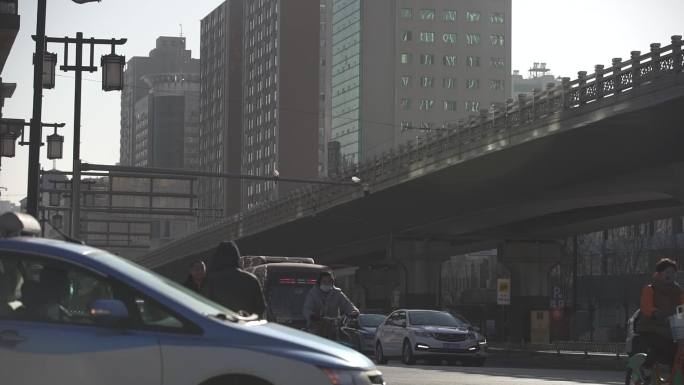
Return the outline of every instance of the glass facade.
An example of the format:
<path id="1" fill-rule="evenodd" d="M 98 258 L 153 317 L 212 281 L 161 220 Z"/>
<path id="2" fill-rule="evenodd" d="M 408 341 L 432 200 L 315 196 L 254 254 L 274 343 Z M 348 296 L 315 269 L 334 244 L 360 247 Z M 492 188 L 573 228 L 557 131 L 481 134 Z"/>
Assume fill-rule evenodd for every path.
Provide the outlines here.
<path id="1" fill-rule="evenodd" d="M 339 142 L 341 159 L 344 164 L 357 164 L 360 151 L 360 117 L 361 95 L 361 62 L 362 58 L 361 45 L 361 0 L 334 0 L 332 14 L 332 68 L 332 92 L 331 96 L 332 110 L 332 140 Z M 410 55 L 402 54 L 400 58 L 401 63 L 410 63 Z M 402 16 L 406 18 L 409 14 L 402 11 Z"/>

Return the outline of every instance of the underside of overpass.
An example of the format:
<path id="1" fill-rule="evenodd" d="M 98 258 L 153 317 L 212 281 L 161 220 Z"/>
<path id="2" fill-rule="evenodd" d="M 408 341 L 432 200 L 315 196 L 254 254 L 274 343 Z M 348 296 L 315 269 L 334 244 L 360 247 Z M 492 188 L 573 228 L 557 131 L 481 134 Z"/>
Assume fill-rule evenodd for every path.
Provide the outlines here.
<path id="1" fill-rule="evenodd" d="M 684 78 L 678 76 L 666 86 L 643 87 L 636 96 L 622 101 L 618 98 L 594 102 L 578 111 L 537 122 L 532 134 L 535 138 L 518 145 L 508 147 L 392 185 L 373 187 L 368 195 L 237 239 L 243 254 L 309 256 L 328 264 L 361 264 L 386 263 L 391 256 L 387 251 L 392 240 L 430 241 L 444 246 L 445 252 L 450 255 L 496 247 L 504 241 L 551 240 L 586 232 L 684 214 L 684 153 L 681 149 L 684 137 L 684 121 L 681 112 L 684 107 Z M 174 277 L 185 271 L 190 259 L 208 256 L 219 241 L 229 238 L 220 226 L 178 242 L 157 253 L 169 252 L 168 258 L 149 266 Z M 555 133 L 536 137 L 536 128 L 549 131 L 552 126 Z"/>

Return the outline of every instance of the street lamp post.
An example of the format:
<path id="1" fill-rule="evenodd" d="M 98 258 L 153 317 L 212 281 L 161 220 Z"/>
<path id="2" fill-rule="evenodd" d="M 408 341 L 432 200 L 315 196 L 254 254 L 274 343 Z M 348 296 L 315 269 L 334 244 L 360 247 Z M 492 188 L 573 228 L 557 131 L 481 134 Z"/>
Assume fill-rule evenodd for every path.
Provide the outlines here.
<path id="1" fill-rule="evenodd" d="M 42 132 L 41 124 L 42 120 L 42 91 L 44 87 L 44 67 L 46 43 L 45 28 L 46 30 L 46 4 L 47 0 L 37 0 L 37 14 L 36 35 L 34 36 L 35 44 L 33 91 L 33 104 L 32 117 L 30 122 L 28 176 L 27 191 L 27 202 L 26 207 L 27 213 L 35 217 L 38 217 L 38 203 L 40 171 L 40 152 Z M 78 4 L 83 4 L 100 0 L 71 0 Z M 49 55 L 48 60 L 56 59 L 55 55 Z M 51 75 L 54 81 L 54 69 Z"/>
<path id="2" fill-rule="evenodd" d="M 59 43 L 64 44 L 64 64 L 59 68 L 63 71 L 75 73 L 74 123 L 73 132 L 73 177 L 71 197 L 72 210 L 71 215 L 71 237 L 78 239 L 80 227 L 80 181 L 81 177 L 80 150 L 80 137 L 82 94 L 82 71 L 96 72 L 97 68 L 94 64 L 94 51 L 96 45 L 111 45 L 111 54 L 102 56 L 103 77 L 102 88 L 106 91 L 123 89 L 123 68 L 125 64 L 125 58 L 115 54 L 115 46 L 125 44 L 128 39 L 97 39 L 93 38 L 83 39 L 83 32 L 78 32 L 75 38 L 63 38 L 45 37 L 46 43 Z M 75 65 L 68 65 L 68 44 L 76 44 Z M 83 44 L 90 45 L 89 66 L 83 66 Z M 55 60 L 53 65 L 57 65 Z"/>

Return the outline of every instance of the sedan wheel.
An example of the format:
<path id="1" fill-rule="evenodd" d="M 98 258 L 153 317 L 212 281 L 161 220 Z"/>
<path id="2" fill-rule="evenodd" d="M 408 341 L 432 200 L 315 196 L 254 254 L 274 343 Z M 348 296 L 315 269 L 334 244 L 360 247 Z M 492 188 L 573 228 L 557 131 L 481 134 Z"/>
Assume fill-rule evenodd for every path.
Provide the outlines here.
<path id="1" fill-rule="evenodd" d="M 410 343 L 407 339 L 404 343 L 402 351 L 402 362 L 407 365 L 411 365 L 415 363 L 415 360 L 411 347 Z"/>
<path id="2" fill-rule="evenodd" d="M 385 364 L 387 363 L 387 359 L 384 355 L 383 349 L 381 343 L 377 341 L 375 352 L 376 363 L 379 364 Z"/>

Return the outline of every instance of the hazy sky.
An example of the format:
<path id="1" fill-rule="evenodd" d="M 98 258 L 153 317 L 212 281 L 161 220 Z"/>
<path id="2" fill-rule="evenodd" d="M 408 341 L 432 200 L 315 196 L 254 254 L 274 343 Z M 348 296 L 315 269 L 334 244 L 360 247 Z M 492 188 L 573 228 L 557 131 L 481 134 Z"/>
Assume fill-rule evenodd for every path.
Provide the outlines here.
<path id="1" fill-rule="evenodd" d="M 591 73 L 595 64 L 609 65 L 613 57 L 628 58 L 631 50 L 648 51 L 650 42 L 669 44 L 670 36 L 684 33 L 684 0 L 513 0 L 513 34 L 512 39 L 513 69 L 520 69 L 525 75 L 532 62 L 546 62 L 554 75 L 575 77 L 581 69 Z M 218 0 L 103 0 L 99 3 L 77 5 L 69 0 L 48 0 L 46 33 L 50 36 L 74 36 L 79 30 L 87 37 L 106 38 L 128 38 L 128 42 L 116 51 L 128 57 L 148 55 L 159 35 L 178 36 L 182 30 L 194 57 L 199 57 L 200 19 L 222 2 Z M 81 143 L 81 157 L 84 162 L 114 164 L 119 161 L 120 93 L 101 91 L 101 72 L 84 74 Z M 36 0 L 19 0 L 21 28 L 2 74 L 3 82 L 17 82 L 17 89 L 12 98 L 6 100 L 2 117 L 29 120 L 32 114 L 32 56 L 34 45 L 30 37 L 35 32 Z M 68 125 L 59 133 L 65 135 L 64 158 L 56 163 L 58 168 L 70 170 L 73 114 L 73 73 L 58 72 L 55 89 L 44 91 L 43 108 L 43 122 L 63 122 Z M 7 187 L 9 191 L 2 191 L 2 198 L 18 202 L 26 193 L 28 147 L 17 147 L 17 157 L 3 158 L 0 174 L 0 186 Z M 58 63 L 63 60 L 61 45 L 49 45 L 49 51 L 58 53 Z M 52 162 L 46 159 L 44 146 L 41 151 L 43 168 L 52 169 Z M 96 53 L 96 61 L 109 50 L 102 46 Z"/>

